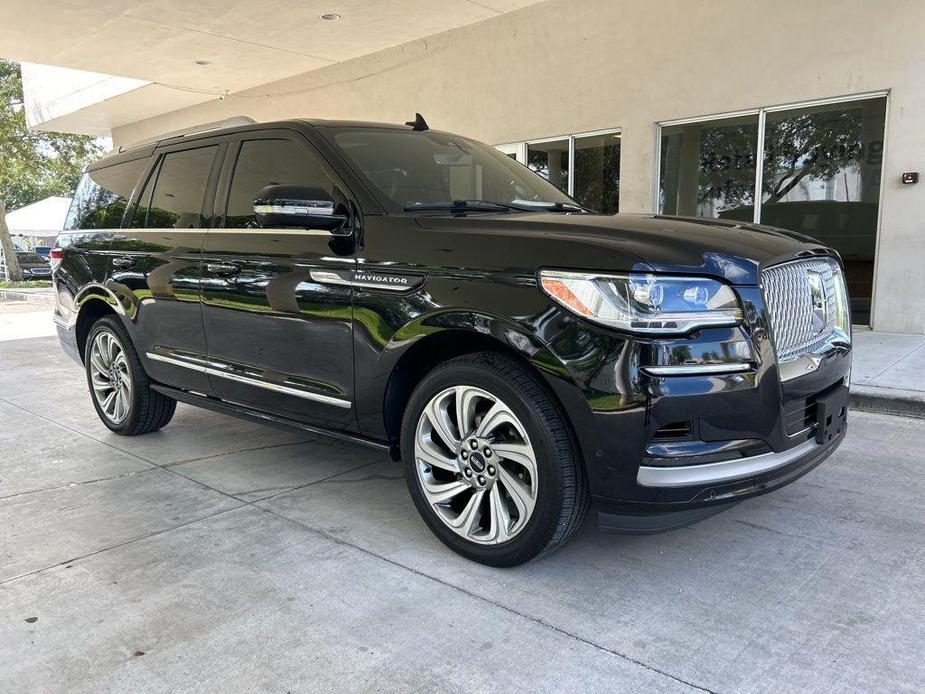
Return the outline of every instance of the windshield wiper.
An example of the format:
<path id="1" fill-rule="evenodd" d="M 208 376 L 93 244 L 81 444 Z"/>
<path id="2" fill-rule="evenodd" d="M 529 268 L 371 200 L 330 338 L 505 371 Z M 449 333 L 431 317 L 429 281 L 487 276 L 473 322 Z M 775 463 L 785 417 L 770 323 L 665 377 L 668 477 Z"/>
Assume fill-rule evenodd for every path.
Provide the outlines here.
<path id="1" fill-rule="evenodd" d="M 456 200 L 449 202 L 410 202 L 403 207 L 403 211 L 447 211 L 454 214 L 463 214 L 467 212 L 500 212 L 516 210 L 521 212 L 524 208 L 509 204 L 486 200 Z"/>
<path id="2" fill-rule="evenodd" d="M 453 214 L 464 214 L 468 212 L 492 212 L 507 211 L 530 212 L 579 212 L 586 213 L 591 211 L 575 203 L 564 202 L 530 201 L 519 200 L 513 203 L 505 203 L 488 200 L 455 200 L 451 202 L 414 202 L 408 203 L 403 207 L 403 211 L 447 211 Z"/>
<path id="3" fill-rule="evenodd" d="M 517 200 L 516 205 L 517 209 L 535 211 L 572 212 L 580 212 L 587 213 L 592 211 L 576 203 L 568 202 L 533 201 Z"/>

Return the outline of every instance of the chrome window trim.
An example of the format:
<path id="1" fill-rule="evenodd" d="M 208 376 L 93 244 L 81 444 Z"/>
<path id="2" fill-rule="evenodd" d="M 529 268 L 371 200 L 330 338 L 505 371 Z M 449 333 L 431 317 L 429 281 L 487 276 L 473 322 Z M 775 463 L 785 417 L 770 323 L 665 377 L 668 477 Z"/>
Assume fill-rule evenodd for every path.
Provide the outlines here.
<path id="1" fill-rule="evenodd" d="M 813 438 L 788 450 L 715 463 L 673 467 L 640 466 L 637 476 L 637 482 L 641 487 L 674 488 L 729 482 L 769 472 L 792 463 L 802 457 L 824 448 L 824 444 L 819 444 Z"/>
<path id="2" fill-rule="evenodd" d="M 156 353 L 149 352 L 145 353 L 149 359 L 189 369 L 209 375 L 219 377 L 257 387 L 342 408 L 352 408 L 352 403 L 348 400 L 315 393 L 228 372 L 219 368 L 212 362 L 207 362 L 213 366 L 194 363 Z"/>

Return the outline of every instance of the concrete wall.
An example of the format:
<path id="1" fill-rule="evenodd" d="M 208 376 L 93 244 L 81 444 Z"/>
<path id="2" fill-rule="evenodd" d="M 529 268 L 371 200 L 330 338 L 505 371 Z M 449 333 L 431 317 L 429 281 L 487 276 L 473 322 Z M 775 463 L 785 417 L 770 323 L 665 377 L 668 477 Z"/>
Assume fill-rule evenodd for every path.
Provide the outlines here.
<path id="1" fill-rule="evenodd" d="M 654 3 L 611 0 L 552 0 L 508 15 L 361 58 L 117 129 L 113 138 L 118 144 L 192 124 L 245 113 L 263 121 L 298 116 L 404 121 L 420 110 L 433 126 L 497 143 L 613 127 L 622 127 L 621 211 L 653 211 L 657 121 L 887 89 L 892 90 L 888 109 L 880 238 L 873 321 L 876 329 L 925 333 L 925 184 L 903 187 L 898 181 L 903 170 L 925 170 L 925 73 L 919 65 L 925 27 L 925 3 L 920 0 L 848 0 L 749 2 L 741 0 L 663 0 Z"/>

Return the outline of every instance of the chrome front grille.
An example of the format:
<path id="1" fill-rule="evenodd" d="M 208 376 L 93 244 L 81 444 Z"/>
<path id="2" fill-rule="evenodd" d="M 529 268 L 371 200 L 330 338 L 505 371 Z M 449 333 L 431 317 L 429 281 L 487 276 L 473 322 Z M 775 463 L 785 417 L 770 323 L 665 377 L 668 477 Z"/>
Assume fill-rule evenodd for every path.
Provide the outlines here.
<path id="1" fill-rule="evenodd" d="M 836 261 L 829 259 L 812 259 L 786 263 L 769 268 L 762 273 L 764 295 L 770 317 L 778 363 L 793 361 L 804 355 L 818 352 L 829 342 L 836 330 L 836 317 L 838 313 L 836 283 L 842 281 L 836 275 L 838 268 Z"/>

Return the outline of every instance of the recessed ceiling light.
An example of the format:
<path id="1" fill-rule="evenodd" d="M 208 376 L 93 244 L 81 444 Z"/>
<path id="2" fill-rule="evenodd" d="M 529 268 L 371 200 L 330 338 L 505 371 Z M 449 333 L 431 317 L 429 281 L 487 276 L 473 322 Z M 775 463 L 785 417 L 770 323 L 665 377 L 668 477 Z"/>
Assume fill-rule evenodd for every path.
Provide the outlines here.
<path id="1" fill-rule="evenodd" d="M 201 66 L 205 66 L 211 64 L 211 61 L 207 60 L 197 60 L 196 59 L 195 64 Z"/>
<path id="2" fill-rule="evenodd" d="M 321 20 L 332 21 L 336 21 L 340 19 L 342 15 L 335 13 L 327 13 L 321 15 Z"/>

